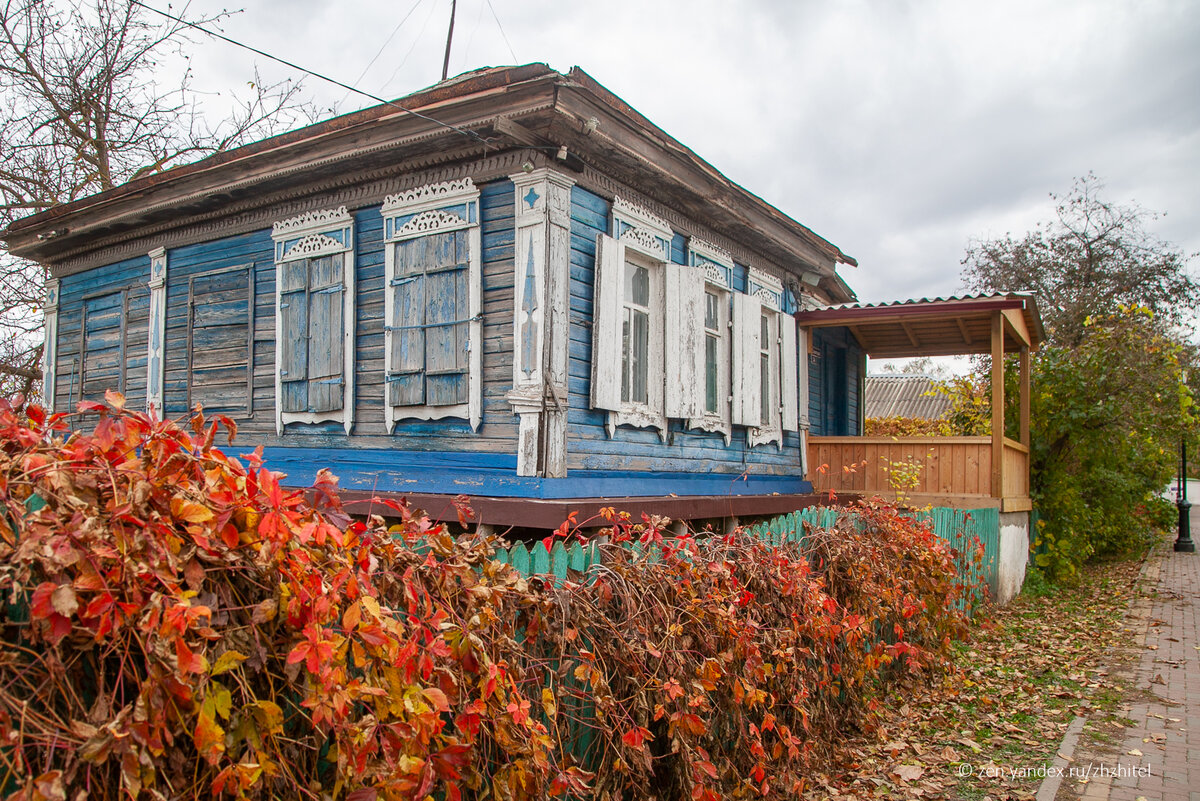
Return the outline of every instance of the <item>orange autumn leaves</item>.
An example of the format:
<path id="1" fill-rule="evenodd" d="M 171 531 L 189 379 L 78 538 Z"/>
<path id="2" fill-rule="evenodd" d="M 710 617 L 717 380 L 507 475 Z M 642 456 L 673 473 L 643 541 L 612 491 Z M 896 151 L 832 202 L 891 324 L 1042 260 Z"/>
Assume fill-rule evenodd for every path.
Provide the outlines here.
<path id="1" fill-rule="evenodd" d="M 789 798 L 806 787 L 809 773 L 849 730 L 868 725 L 882 692 L 942 669 L 950 640 L 963 634 L 952 555 L 925 527 L 882 507 L 860 509 L 858 522 L 812 533 L 805 545 L 773 545 L 740 533 L 725 537 L 669 536 L 663 520 L 608 514 L 602 569 L 561 582 L 526 577 L 492 558 L 496 538 L 452 532 L 400 504 L 383 502 L 391 521 L 353 519 L 341 506 L 334 477 L 323 471 L 308 494 L 286 490 L 256 453 L 230 458 L 214 446 L 218 430 L 233 423 L 194 416 L 190 431 L 128 410 L 117 395 L 73 418 L 0 404 L 0 592 L 25 598 L 31 622 L 6 621 L 19 655 L 0 666 L 0 756 L 22 789 L 60 788 L 66 798 L 86 787 L 91 798 L 150 797 L 157 792 L 201 797 L 472 798 L 524 799 L 609 794 L 635 799 Z M 556 537 L 579 536 L 568 523 Z"/>

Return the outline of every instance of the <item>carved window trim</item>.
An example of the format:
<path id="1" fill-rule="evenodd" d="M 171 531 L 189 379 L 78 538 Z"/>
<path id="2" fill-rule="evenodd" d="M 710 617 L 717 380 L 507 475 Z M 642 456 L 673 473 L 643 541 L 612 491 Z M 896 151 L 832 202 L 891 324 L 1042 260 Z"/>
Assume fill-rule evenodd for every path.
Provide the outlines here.
<path id="1" fill-rule="evenodd" d="M 385 423 L 389 433 L 393 433 L 399 420 L 465 419 L 476 432 L 482 421 L 482 287 L 480 207 L 480 192 L 470 177 L 426 185 L 386 196 L 381 211 L 384 221 L 385 265 L 385 389 L 384 393 Z M 468 231 L 468 317 L 465 323 L 468 331 L 468 386 L 466 402 L 448 405 L 393 405 L 389 400 L 386 378 L 392 374 L 393 329 L 396 310 L 393 283 L 397 278 L 396 243 L 461 230 Z"/>
<path id="2" fill-rule="evenodd" d="M 719 299 L 720 316 L 718 320 L 720 339 L 718 357 L 718 385 L 719 411 L 715 413 L 709 412 L 701 404 L 702 413 L 687 420 L 688 428 L 723 434 L 726 447 L 732 443 L 732 392 L 733 382 L 732 359 L 732 281 L 733 261 L 732 256 L 722 249 L 697 237 L 690 237 L 688 244 L 688 263 L 704 275 L 704 293 L 715 292 Z M 708 331 L 701 325 L 706 337 Z"/>
<path id="3" fill-rule="evenodd" d="M 283 435 L 288 424 L 310 424 L 340 420 L 347 435 L 351 432 L 354 419 L 356 297 L 355 284 L 356 263 L 354 245 L 354 221 L 346 206 L 312 211 L 273 223 L 272 236 L 275 247 L 276 282 L 275 315 L 275 401 L 277 434 Z M 283 350 L 280 344 L 285 336 L 281 310 L 284 266 L 289 262 L 342 254 L 343 316 L 343 390 L 342 409 L 325 412 L 283 412 L 282 362 Z"/>

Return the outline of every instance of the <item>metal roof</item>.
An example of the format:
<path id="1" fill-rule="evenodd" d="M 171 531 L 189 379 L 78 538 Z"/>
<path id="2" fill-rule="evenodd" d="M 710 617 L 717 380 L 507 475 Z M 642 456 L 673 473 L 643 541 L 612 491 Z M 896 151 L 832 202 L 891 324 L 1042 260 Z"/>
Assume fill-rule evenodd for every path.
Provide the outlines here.
<path id="1" fill-rule="evenodd" d="M 866 418 L 885 418 L 892 417 L 938 419 L 951 407 L 950 398 L 936 390 L 938 380 L 931 376 L 911 374 L 877 374 L 866 376 L 864 380 L 864 413 Z"/>
<path id="2" fill-rule="evenodd" d="M 1036 349 L 1045 337 L 1035 297 L 1031 294 L 1010 292 L 916 299 L 877 303 L 845 303 L 795 314 L 800 325 L 811 328 L 847 327 L 868 354 L 875 358 L 975 354 L 990 353 L 993 320 L 998 316 L 1003 320 L 1003 344 L 1005 352 L 1015 352 L 1026 346 Z"/>

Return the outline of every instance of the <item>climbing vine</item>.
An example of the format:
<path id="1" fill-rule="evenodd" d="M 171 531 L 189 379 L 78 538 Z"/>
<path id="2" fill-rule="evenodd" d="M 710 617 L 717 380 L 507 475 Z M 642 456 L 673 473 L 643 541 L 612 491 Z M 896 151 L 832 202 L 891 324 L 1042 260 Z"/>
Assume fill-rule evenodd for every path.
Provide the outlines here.
<path id="1" fill-rule="evenodd" d="M 525 576 L 493 558 L 498 538 L 452 531 L 398 502 L 379 501 L 388 518 L 353 519 L 342 507 L 335 478 L 324 470 L 306 492 L 285 489 L 257 451 L 234 458 L 215 446 L 218 436 L 233 445 L 234 421 L 194 414 L 187 429 L 126 409 L 123 397 L 111 392 L 105 404 L 85 403 L 71 416 L 0 401 L 0 591 L 7 602 L 0 672 L 0 787 L 15 798 L 249 798 L 370 799 L 600 797 L 679 799 L 792 798 L 846 730 L 868 728 L 886 690 L 946 669 L 950 641 L 965 633 L 953 552 L 923 525 L 885 506 L 867 506 L 831 531 L 813 530 L 802 544 L 775 545 L 739 532 L 726 537 L 668 536 L 663 521 L 605 511 L 602 565 L 564 580 Z M 583 536 L 567 523 L 557 537 Z"/>

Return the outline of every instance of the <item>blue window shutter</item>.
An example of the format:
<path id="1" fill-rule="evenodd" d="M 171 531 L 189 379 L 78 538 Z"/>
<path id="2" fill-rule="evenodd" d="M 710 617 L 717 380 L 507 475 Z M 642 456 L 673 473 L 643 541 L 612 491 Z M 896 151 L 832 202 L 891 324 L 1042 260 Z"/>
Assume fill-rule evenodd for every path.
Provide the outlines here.
<path id="1" fill-rule="evenodd" d="M 305 412 L 308 408 L 308 260 L 298 260 L 282 264 L 280 294 L 280 329 L 282 337 L 278 345 L 281 349 L 280 372 L 282 396 L 279 401 L 283 412 Z"/>
<path id="2" fill-rule="evenodd" d="M 388 290 L 394 292 L 394 300 L 391 339 L 391 372 L 388 377 L 388 402 L 393 405 L 423 405 L 425 401 L 425 331 L 423 327 L 425 307 L 425 284 L 424 267 L 429 238 L 420 238 L 395 243 L 395 276 Z"/>
<path id="3" fill-rule="evenodd" d="M 308 295 L 309 307 L 308 372 L 308 412 L 322 413 L 341 409 L 343 405 L 344 369 L 344 308 L 345 288 L 343 282 L 343 268 L 344 254 L 311 259 L 310 286 Z"/>

